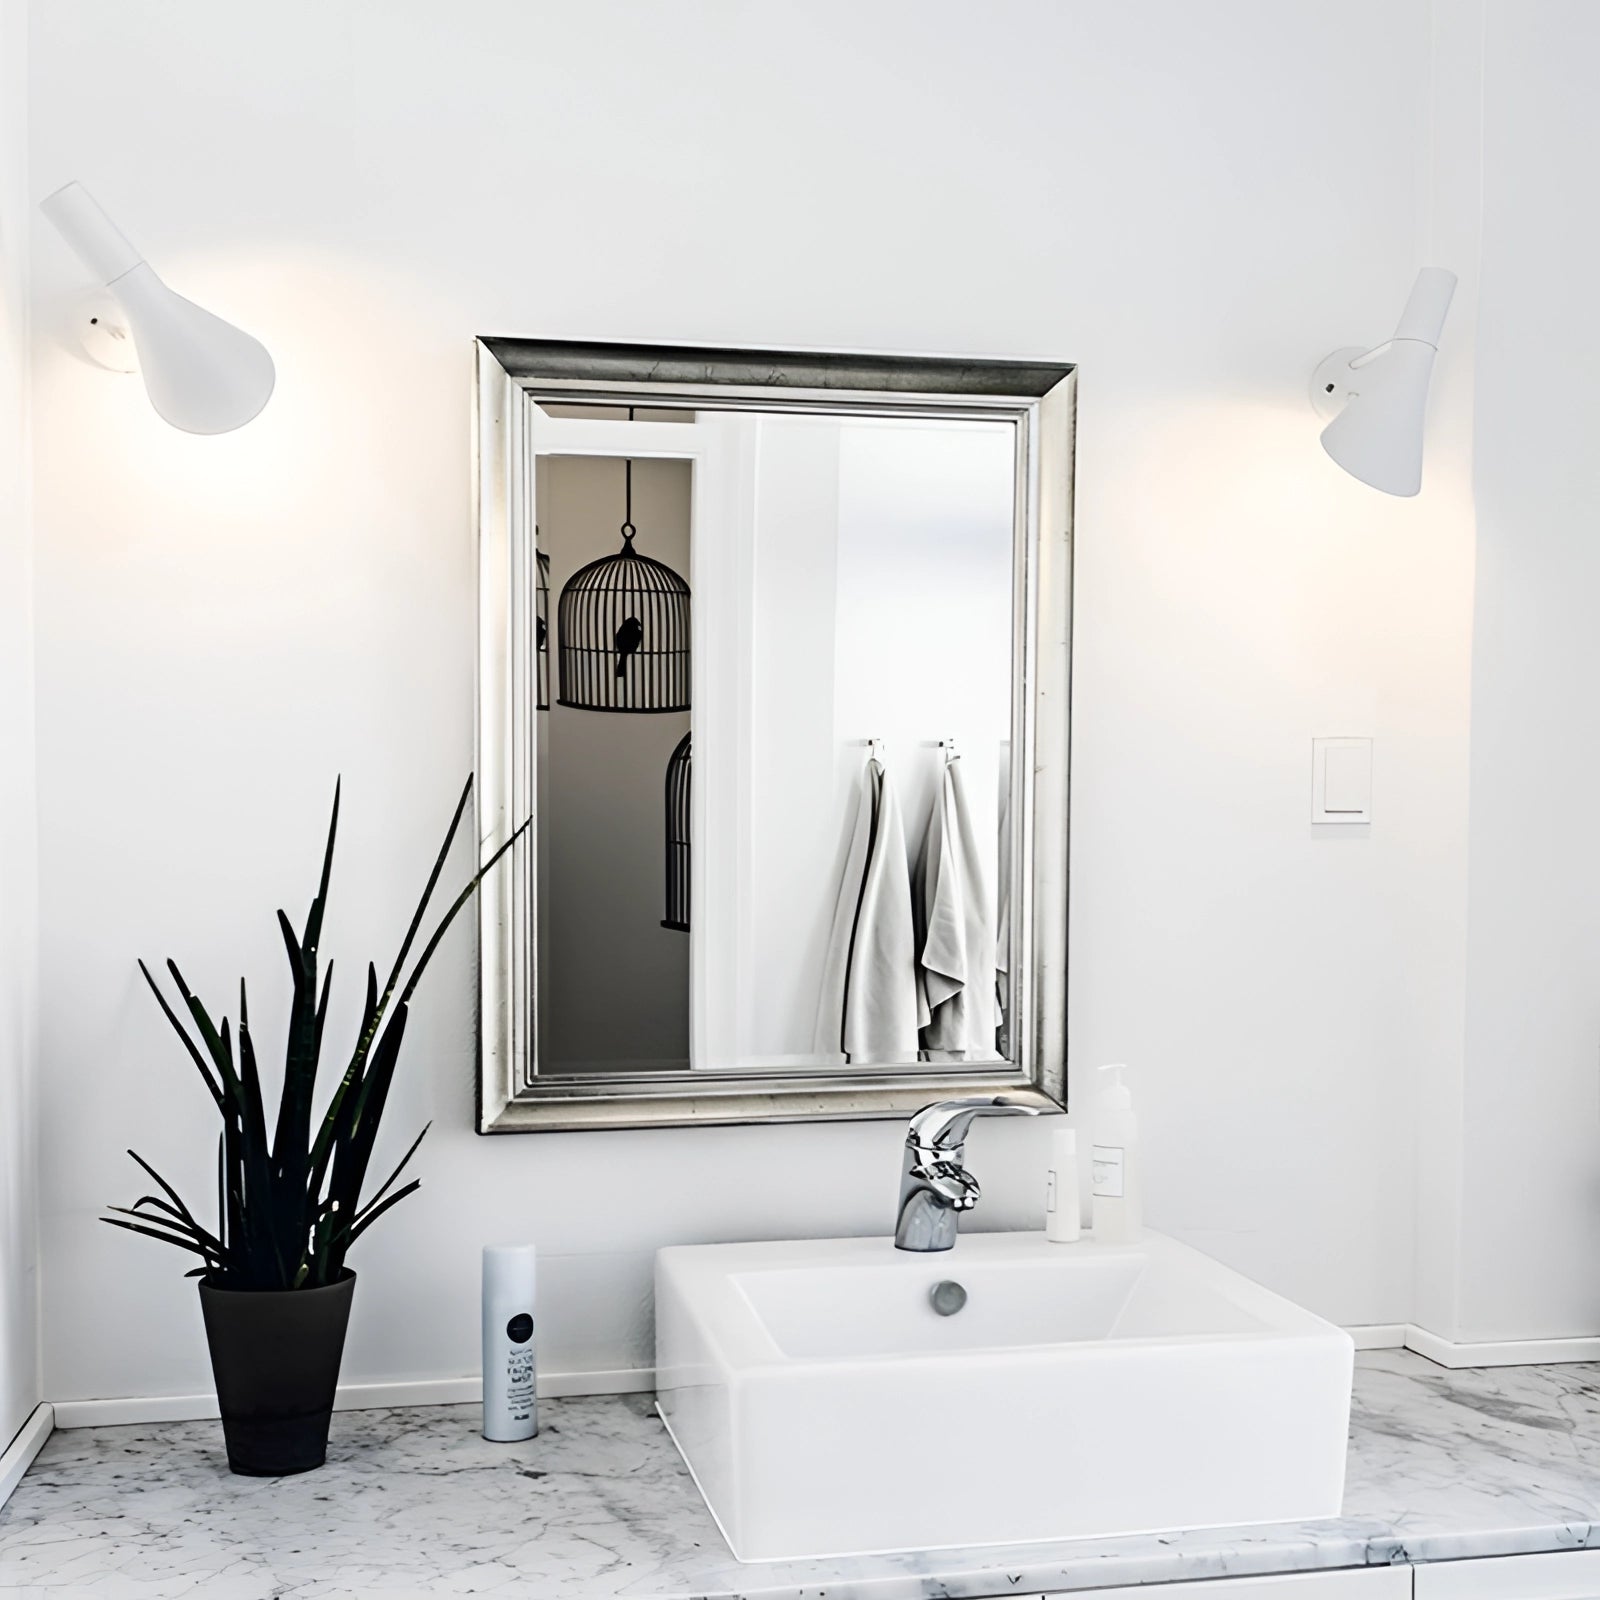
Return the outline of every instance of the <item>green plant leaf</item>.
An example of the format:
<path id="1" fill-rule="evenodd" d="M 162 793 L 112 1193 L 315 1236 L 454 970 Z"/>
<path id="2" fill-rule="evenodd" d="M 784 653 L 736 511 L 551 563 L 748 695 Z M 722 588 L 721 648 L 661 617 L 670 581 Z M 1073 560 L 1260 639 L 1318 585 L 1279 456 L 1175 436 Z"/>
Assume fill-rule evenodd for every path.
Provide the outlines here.
<path id="1" fill-rule="evenodd" d="M 414 1179 L 379 1204 L 368 1210 L 350 1227 L 348 1235 L 344 1242 L 346 1251 L 378 1217 L 398 1203 L 421 1186 L 421 1179 Z"/>
<path id="2" fill-rule="evenodd" d="M 331 993 L 331 984 L 334 964 L 330 959 L 324 974 L 321 996 L 317 1006 L 315 1020 L 315 1053 L 320 1063 L 321 1048 L 327 1011 Z"/>
<path id="3" fill-rule="evenodd" d="M 409 1013 L 408 1006 L 399 1005 L 380 1037 L 368 1070 L 354 1098 L 348 1101 L 348 1116 L 335 1150 L 329 1193 L 342 1217 L 351 1218 L 359 1208 L 359 1200 L 390 1085 L 392 1081 Z"/>
<path id="4" fill-rule="evenodd" d="M 314 955 L 301 948 L 286 915 L 280 910 L 278 920 L 293 974 L 293 989 L 284 1078 L 277 1125 L 272 1149 L 279 1237 L 286 1242 L 291 1238 L 291 1218 L 303 1214 L 310 1157 L 310 1123 L 317 1071 L 316 978 Z M 293 1228 L 295 1261 L 310 1242 L 298 1228 Z"/>
<path id="5" fill-rule="evenodd" d="M 202 1236 L 184 1225 L 181 1221 L 139 1210 L 137 1206 L 131 1208 L 109 1205 L 105 1209 L 121 1216 L 131 1218 L 157 1231 L 169 1242 L 176 1243 L 185 1242 L 197 1248 L 208 1260 L 212 1260 L 217 1254 L 208 1236 Z M 114 1220 L 108 1217 L 102 1221 Z"/>
<path id="6" fill-rule="evenodd" d="M 201 1247 L 187 1239 L 158 1230 L 152 1226 L 146 1226 L 114 1217 L 103 1217 L 98 1219 L 109 1225 L 122 1228 L 177 1247 L 204 1257 L 207 1253 Z"/>
<path id="7" fill-rule="evenodd" d="M 221 1077 L 224 1097 L 224 1109 L 237 1114 L 240 1106 L 240 1085 L 233 1066 L 231 1049 L 225 1049 L 222 1038 L 202 1003 L 189 989 L 174 961 L 169 958 L 167 967 L 196 1024 L 209 1054 Z"/>
<path id="8" fill-rule="evenodd" d="M 149 1201 L 158 1205 L 162 1204 L 151 1197 L 142 1197 L 140 1201 L 136 1201 L 133 1208 L 107 1204 L 103 1209 L 116 1213 L 145 1220 L 154 1226 L 162 1228 L 194 1238 L 193 1232 L 178 1218 L 165 1215 L 153 1215 L 139 1210 L 139 1206 Z M 169 1213 L 171 1208 L 166 1208 Z"/>
<path id="9" fill-rule="evenodd" d="M 200 1231 L 198 1224 L 175 1189 L 146 1161 L 130 1148 L 126 1153 L 162 1190 L 167 1197 L 171 1205 L 191 1228 Z"/>
<path id="10" fill-rule="evenodd" d="M 339 813 L 342 782 L 342 777 L 336 779 L 335 791 L 319 886 L 308 915 L 301 943 L 309 960 L 314 966 L 320 944 L 320 937 L 330 880 Z"/>
<path id="11" fill-rule="evenodd" d="M 335 1138 L 343 1123 L 344 1109 L 348 1097 L 359 1083 L 363 1069 L 353 1060 L 331 1098 L 323 1119 L 313 1151 L 309 1185 L 313 1193 L 321 1194 Z M 360 1034 L 366 1036 L 379 1003 L 375 965 L 369 961 L 367 969 L 367 982 Z"/>
<path id="12" fill-rule="evenodd" d="M 107 1210 L 133 1216 L 144 1216 L 157 1225 L 183 1232 L 220 1256 L 221 1252 L 220 1241 L 191 1219 L 186 1220 L 173 1206 L 155 1196 L 142 1196 L 130 1207 L 106 1206 Z M 157 1215 L 152 1215 L 141 1207 L 151 1207 Z"/>
<path id="13" fill-rule="evenodd" d="M 356 1216 L 357 1222 L 377 1204 L 391 1187 L 409 1162 L 431 1127 L 431 1122 L 424 1127 L 390 1175 Z"/>
<path id="14" fill-rule="evenodd" d="M 374 972 L 369 978 L 369 1002 L 356 1048 L 329 1105 L 313 1161 L 313 1172 L 319 1174 L 324 1171 L 346 1097 L 364 1073 L 367 1060 L 374 1046 L 380 1026 L 452 846 L 472 790 L 473 778 L 469 775 L 404 938 L 383 994 L 372 1003 Z"/>
<path id="15" fill-rule="evenodd" d="M 204 1057 L 172 1008 L 142 959 L 137 964 L 148 985 L 169 1022 L 180 1038 L 203 1078 L 210 1093 L 220 1107 L 223 1102 L 222 1091 Z"/>
<path id="16" fill-rule="evenodd" d="M 409 980 L 400 995 L 401 1004 L 408 1002 L 432 956 L 456 916 L 472 897 L 482 880 L 494 866 L 513 846 L 530 825 L 530 819 L 516 829 L 506 841 L 495 850 L 474 875 L 452 904 L 421 954 Z"/>
<path id="17" fill-rule="evenodd" d="M 442 845 L 438 853 L 385 987 L 385 998 L 393 993 L 438 882 L 472 792 L 473 778 L 470 774 L 459 797 Z"/>
<path id="18" fill-rule="evenodd" d="M 217 1238 L 191 1218 L 186 1220 L 176 1208 L 155 1196 L 144 1196 L 136 1200 L 131 1208 L 108 1206 L 108 1210 L 119 1211 L 125 1210 L 131 1215 L 150 1215 L 143 1208 L 148 1208 L 158 1214 L 149 1218 L 159 1225 L 166 1226 L 188 1233 L 199 1242 L 207 1245 L 219 1255 L 223 1253 L 221 1243 Z"/>
<path id="19" fill-rule="evenodd" d="M 245 981 L 241 977 L 239 1037 L 241 1093 L 245 1142 L 261 1181 L 267 1181 L 270 1172 L 263 1100 L 258 1063 L 249 1026 L 247 993 Z"/>

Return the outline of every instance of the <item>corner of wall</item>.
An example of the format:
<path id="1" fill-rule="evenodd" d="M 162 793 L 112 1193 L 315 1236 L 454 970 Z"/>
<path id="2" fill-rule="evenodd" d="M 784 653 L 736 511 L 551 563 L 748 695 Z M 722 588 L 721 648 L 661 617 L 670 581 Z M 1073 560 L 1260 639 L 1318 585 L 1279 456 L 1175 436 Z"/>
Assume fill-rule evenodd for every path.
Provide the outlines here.
<path id="1" fill-rule="evenodd" d="M 1446 1340 L 1460 1337 L 1466 1066 L 1472 643 L 1476 583 L 1474 467 L 1476 333 L 1482 229 L 1483 48 L 1486 0 L 1435 0 L 1431 10 L 1431 68 L 1420 185 L 1419 263 L 1446 266 L 1459 280 L 1435 377 L 1428 461 L 1428 492 L 1435 505 L 1433 522 L 1446 550 L 1466 543 L 1458 564 L 1462 580 L 1451 599 L 1460 609 L 1463 677 L 1457 736 L 1440 745 L 1443 756 L 1455 764 L 1460 807 L 1450 819 L 1448 847 L 1458 855 L 1457 888 L 1448 913 L 1455 923 L 1454 956 L 1445 981 L 1445 1003 L 1431 1047 L 1420 1053 L 1414 1089 L 1415 1130 L 1413 1319 L 1423 1329 Z"/>
<path id="2" fill-rule="evenodd" d="M 28 18 L 26 0 L 0 0 L 0 750 L 5 754 L 0 770 L 0 1291 L 0 1441 L 31 1425 L 41 1392 L 38 1322 L 38 1138 L 37 823 L 32 605 L 33 589 L 29 333 Z"/>

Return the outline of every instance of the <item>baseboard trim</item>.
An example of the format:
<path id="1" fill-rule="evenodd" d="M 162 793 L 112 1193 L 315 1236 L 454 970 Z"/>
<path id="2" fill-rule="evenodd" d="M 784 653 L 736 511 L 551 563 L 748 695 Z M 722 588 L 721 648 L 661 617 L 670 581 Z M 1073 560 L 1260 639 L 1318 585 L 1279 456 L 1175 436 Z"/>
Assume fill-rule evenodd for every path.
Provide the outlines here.
<path id="1" fill-rule="evenodd" d="M 219 1415 L 214 1392 L 196 1394 L 62 1400 L 39 1406 L 5 1455 L 0 1470 L 0 1505 L 54 1426 L 58 1429 L 210 1419 Z M 1354 1325 L 1346 1329 L 1358 1350 L 1406 1349 L 1450 1369 L 1600 1361 L 1600 1336 L 1476 1343 L 1451 1341 L 1413 1324 Z M 337 1411 L 444 1404 L 471 1404 L 481 1400 L 481 1378 L 468 1376 L 455 1378 L 340 1385 L 335 1403 Z M 541 1373 L 538 1393 L 547 1398 L 651 1391 L 656 1376 L 650 1367 L 579 1372 Z M 20 1463 L 12 1477 L 14 1456 Z"/>
<path id="2" fill-rule="evenodd" d="M 64 1429 L 84 1427 L 214 1419 L 219 1413 L 214 1392 L 192 1394 L 54 1401 L 54 1426 Z M 446 1379 L 341 1385 L 336 1393 L 335 1410 L 354 1410 L 480 1402 L 482 1393 L 481 1377 L 473 1376 Z M 643 1368 L 577 1372 L 540 1373 L 538 1388 L 541 1397 L 549 1398 L 648 1391 L 654 1388 L 654 1369 Z"/>
<path id="3" fill-rule="evenodd" d="M 1414 1324 L 1406 1327 L 1405 1348 L 1449 1369 L 1592 1362 L 1600 1359 L 1600 1336 L 1473 1342 L 1452 1341 Z"/>
<path id="4" fill-rule="evenodd" d="M 1448 1369 L 1595 1362 L 1600 1361 L 1600 1336 L 1472 1342 L 1450 1340 L 1413 1323 L 1347 1326 L 1357 1350 L 1406 1349 Z"/>
<path id="5" fill-rule="evenodd" d="M 1406 1324 L 1391 1324 L 1363 1325 L 1346 1326 L 1345 1331 L 1352 1337 L 1356 1350 L 1396 1349 L 1405 1348 L 1407 1329 Z"/>
<path id="6" fill-rule="evenodd" d="M 55 1427 L 52 1405 L 41 1403 L 35 1407 L 15 1437 L 0 1456 L 0 1507 L 4 1506 Z"/>

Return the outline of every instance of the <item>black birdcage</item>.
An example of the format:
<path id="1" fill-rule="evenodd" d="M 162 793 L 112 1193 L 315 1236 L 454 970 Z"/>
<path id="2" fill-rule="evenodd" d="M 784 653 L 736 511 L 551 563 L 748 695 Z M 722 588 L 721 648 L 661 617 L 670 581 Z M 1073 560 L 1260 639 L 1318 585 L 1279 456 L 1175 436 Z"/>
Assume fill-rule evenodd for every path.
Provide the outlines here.
<path id="1" fill-rule="evenodd" d="M 632 461 L 625 462 L 625 511 L 620 552 L 598 559 L 579 570 L 563 587 L 558 603 L 559 703 L 564 706 L 607 712 L 659 713 L 687 711 L 690 703 L 690 591 L 687 582 L 668 566 L 635 550 L 636 529 L 631 518 Z"/>
<path id="2" fill-rule="evenodd" d="M 536 551 L 536 614 L 535 618 L 536 674 L 536 710 L 548 712 L 550 705 L 549 593 L 550 559 L 547 553 Z"/>
<path id="3" fill-rule="evenodd" d="M 665 779 L 665 914 L 661 924 L 665 928 L 689 932 L 691 846 L 690 835 L 691 734 L 686 732 L 668 760 Z"/>

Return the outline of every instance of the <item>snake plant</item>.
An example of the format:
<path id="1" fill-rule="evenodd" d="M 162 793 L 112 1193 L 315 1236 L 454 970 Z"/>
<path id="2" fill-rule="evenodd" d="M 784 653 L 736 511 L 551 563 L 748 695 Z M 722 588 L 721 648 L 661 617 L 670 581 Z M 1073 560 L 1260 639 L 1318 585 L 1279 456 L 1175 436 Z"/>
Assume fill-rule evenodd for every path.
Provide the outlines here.
<path id="1" fill-rule="evenodd" d="M 522 829 L 492 854 L 453 901 L 405 977 L 407 964 L 472 791 L 469 777 L 392 969 L 380 992 L 375 966 L 368 964 L 364 1007 L 357 1042 L 319 1120 L 312 1115 L 333 969 L 331 960 L 319 982 L 319 948 L 339 814 L 337 783 L 318 889 L 299 935 L 282 909 L 277 916 L 293 977 L 284 1077 L 275 1126 L 269 1141 L 255 1042 L 241 979 L 236 1042 L 228 1017 L 216 1024 L 171 959 L 166 965 L 190 1025 L 186 1025 L 142 960 L 140 970 L 205 1083 L 220 1115 L 218 1227 L 214 1233 L 201 1224 L 176 1190 L 137 1153 L 127 1152 L 160 1189 L 101 1220 L 167 1243 L 201 1258 L 203 1264 L 189 1273 L 224 1288 L 251 1290 L 311 1289 L 340 1279 L 348 1249 L 376 1219 L 420 1186 L 418 1178 L 394 1187 L 427 1131 L 425 1126 L 392 1173 L 364 1203 L 360 1197 L 403 1040 L 410 999 L 442 937 L 484 877 Z"/>

